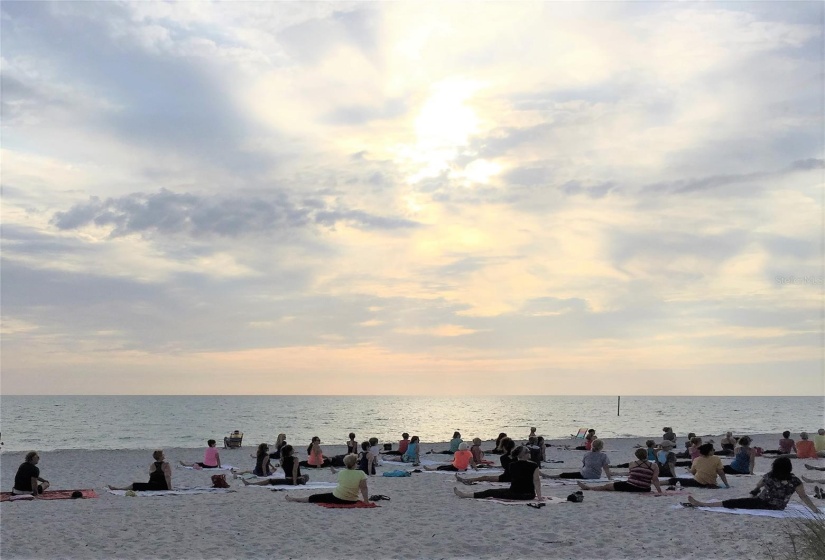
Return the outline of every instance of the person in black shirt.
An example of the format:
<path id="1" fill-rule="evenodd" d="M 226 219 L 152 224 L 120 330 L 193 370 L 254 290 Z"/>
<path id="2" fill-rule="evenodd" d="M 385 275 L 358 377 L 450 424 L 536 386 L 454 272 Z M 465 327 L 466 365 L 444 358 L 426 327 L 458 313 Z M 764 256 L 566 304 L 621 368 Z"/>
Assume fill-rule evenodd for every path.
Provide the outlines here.
<path id="1" fill-rule="evenodd" d="M 489 475 L 472 478 L 462 478 L 456 472 L 456 480 L 467 485 L 471 485 L 477 482 L 510 482 L 511 480 L 508 471 L 508 466 L 517 459 L 511 455 L 512 452 L 515 447 L 515 443 L 512 439 L 505 437 L 500 444 L 503 453 L 500 458 L 500 463 L 505 472 L 500 475 Z"/>
<path id="2" fill-rule="evenodd" d="M 516 500 L 525 500 L 542 499 L 539 466 L 530 460 L 530 450 L 524 446 L 518 446 L 511 454 L 518 459 L 510 464 L 508 468 L 511 479 L 509 489 L 491 489 L 479 492 L 462 492 L 456 487 L 453 492 L 460 498 L 492 498 Z"/>
<path id="3" fill-rule="evenodd" d="M 157 450 L 152 453 L 155 461 L 150 467 L 149 471 L 150 475 L 148 483 L 133 483 L 125 487 L 118 488 L 107 484 L 108 490 L 120 490 L 149 491 L 172 490 L 171 475 L 171 467 L 165 460 L 164 454 L 162 450 Z"/>
<path id="4" fill-rule="evenodd" d="M 25 462 L 20 465 L 16 474 L 12 494 L 24 494 L 29 493 L 36 497 L 48 488 L 50 485 L 48 481 L 40 477 L 40 469 L 36 466 L 39 462 L 39 454 L 35 451 L 30 451 L 25 458 Z"/>

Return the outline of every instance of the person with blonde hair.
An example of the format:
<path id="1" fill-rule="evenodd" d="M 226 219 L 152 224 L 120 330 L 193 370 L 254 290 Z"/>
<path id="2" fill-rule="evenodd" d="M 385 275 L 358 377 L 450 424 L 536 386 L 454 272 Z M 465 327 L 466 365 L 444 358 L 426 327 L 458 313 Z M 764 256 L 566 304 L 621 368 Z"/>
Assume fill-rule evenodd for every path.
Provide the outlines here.
<path id="1" fill-rule="evenodd" d="M 169 463 L 165 461 L 164 452 L 161 450 L 157 450 L 152 453 L 155 461 L 149 468 L 149 481 L 146 483 L 140 483 L 136 482 L 124 487 L 119 488 L 109 485 L 106 486 L 110 490 L 156 491 L 172 489 L 172 472 Z"/>
<path id="2" fill-rule="evenodd" d="M 314 494 L 307 497 L 298 498 L 287 495 L 285 499 L 291 502 L 316 503 L 343 504 L 357 504 L 359 492 L 365 502 L 369 502 L 369 497 L 366 473 L 356 468 L 358 461 L 358 456 L 354 454 L 347 454 L 343 460 L 345 469 L 338 471 L 338 486 L 330 493 Z"/>
<path id="3" fill-rule="evenodd" d="M 586 453 L 582 460 L 582 466 L 580 470 L 576 472 L 565 472 L 555 475 L 550 475 L 540 472 L 541 478 L 556 479 L 599 479 L 603 470 L 608 480 L 612 480 L 612 476 L 609 465 L 609 459 L 603 451 L 604 447 L 604 441 L 598 438 L 592 442 L 591 451 Z M 641 448 L 637 451 L 644 451 L 646 457 L 648 452 Z"/>

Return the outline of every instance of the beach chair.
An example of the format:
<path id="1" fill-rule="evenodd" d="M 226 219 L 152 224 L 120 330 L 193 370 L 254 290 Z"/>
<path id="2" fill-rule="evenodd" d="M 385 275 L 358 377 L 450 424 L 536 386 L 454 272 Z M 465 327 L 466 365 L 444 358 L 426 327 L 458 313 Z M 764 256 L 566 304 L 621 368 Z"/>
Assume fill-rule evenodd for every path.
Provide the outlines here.
<path id="1" fill-rule="evenodd" d="M 577 433 L 574 437 L 577 439 L 583 439 L 586 437 L 588 429 L 586 428 L 580 428 Z"/>
<path id="2" fill-rule="evenodd" d="M 224 448 L 242 448 L 243 432 L 236 430 L 229 435 L 229 436 L 224 438 Z"/>

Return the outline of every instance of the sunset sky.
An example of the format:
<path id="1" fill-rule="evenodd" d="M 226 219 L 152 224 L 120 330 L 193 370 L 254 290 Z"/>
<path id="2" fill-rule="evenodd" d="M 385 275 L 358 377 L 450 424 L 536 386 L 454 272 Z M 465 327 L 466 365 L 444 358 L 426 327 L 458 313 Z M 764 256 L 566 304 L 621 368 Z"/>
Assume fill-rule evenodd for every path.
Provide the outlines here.
<path id="1" fill-rule="evenodd" d="M 819 2 L 656 3 L 652 2 L 248 2 L 2 2 L 2 392 L 6 394 L 430 394 L 822 395 L 823 73 L 823 4 Z"/>

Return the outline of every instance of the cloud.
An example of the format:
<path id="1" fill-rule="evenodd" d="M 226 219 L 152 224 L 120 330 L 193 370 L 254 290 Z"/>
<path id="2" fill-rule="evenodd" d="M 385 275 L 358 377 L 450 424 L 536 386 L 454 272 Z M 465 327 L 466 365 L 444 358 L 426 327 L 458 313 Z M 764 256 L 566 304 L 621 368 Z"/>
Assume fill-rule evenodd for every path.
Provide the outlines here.
<path id="1" fill-rule="evenodd" d="M 232 237 L 259 234 L 272 234 L 305 227 L 315 224 L 332 227 L 342 222 L 353 227 L 374 230 L 417 227 L 417 223 L 404 219 L 375 216 L 361 210 L 326 210 L 320 201 L 305 200 L 302 207 L 283 196 L 264 199 L 255 197 L 233 198 L 222 196 L 209 197 L 191 194 L 178 194 L 164 189 L 154 194 L 138 193 L 124 197 L 102 200 L 93 196 L 88 203 L 79 204 L 64 212 L 56 212 L 52 222 L 59 230 L 71 230 L 91 226 L 111 228 L 111 237 L 117 237 L 138 233 L 187 234 L 197 238 L 210 235 Z"/>

